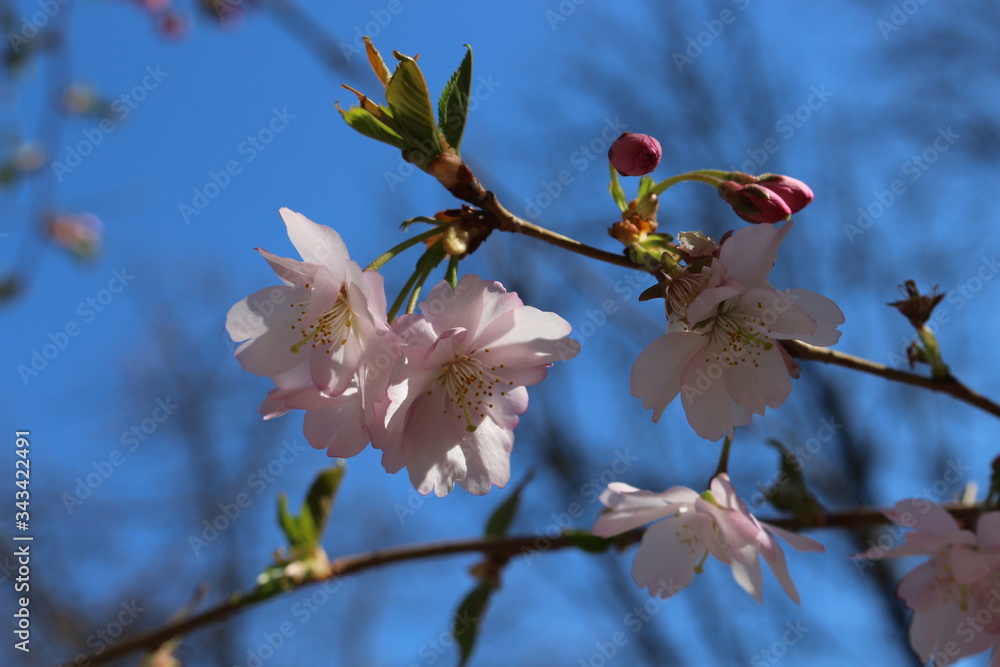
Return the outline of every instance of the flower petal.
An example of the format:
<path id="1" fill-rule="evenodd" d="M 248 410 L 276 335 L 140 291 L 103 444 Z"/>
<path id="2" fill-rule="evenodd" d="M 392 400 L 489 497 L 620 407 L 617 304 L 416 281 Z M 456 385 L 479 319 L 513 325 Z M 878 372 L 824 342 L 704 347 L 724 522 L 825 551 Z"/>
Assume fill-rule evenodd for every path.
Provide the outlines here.
<path id="1" fill-rule="evenodd" d="M 462 445 L 467 470 L 464 478 L 459 481 L 460 486 L 474 495 L 484 495 L 494 486 L 502 489 L 510 479 L 510 459 L 514 438 L 512 431 L 496 424 L 491 419 L 485 419 L 477 428 L 475 432 L 470 434 L 463 440 Z"/>
<path id="2" fill-rule="evenodd" d="M 694 332 L 673 332 L 659 337 L 650 343 L 640 354 L 633 365 L 630 378 L 630 387 L 632 395 L 642 399 L 642 403 L 645 408 L 654 410 L 653 421 L 658 422 L 667 406 L 681 390 L 682 375 L 695 356 L 701 354 L 708 344 L 708 338 Z"/>
<path id="3" fill-rule="evenodd" d="M 793 227 L 794 222 L 790 221 L 780 227 L 774 224 L 761 224 L 744 227 L 738 230 L 722 244 L 719 256 L 719 260 L 726 268 L 730 277 L 738 281 L 748 288 L 760 286 L 765 282 L 772 268 L 783 240 Z"/>
<path id="4" fill-rule="evenodd" d="M 700 547 L 696 541 L 689 539 L 692 535 L 691 529 L 684 525 L 684 519 L 676 516 L 652 525 L 644 534 L 633 563 L 632 572 L 633 579 L 642 588 L 649 588 L 650 594 L 664 599 L 669 598 L 690 584 L 695 574 L 695 567 L 704 555 L 705 549 Z"/>
<path id="5" fill-rule="evenodd" d="M 694 490 L 684 487 L 673 487 L 661 493 L 640 490 L 621 483 L 611 483 L 599 498 L 611 511 L 600 514 L 591 532 L 599 537 L 609 537 L 620 534 L 663 518 L 676 514 L 686 505 L 691 506 L 699 497 Z"/>
<path id="6" fill-rule="evenodd" d="M 291 351 L 294 335 L 289 335 L 292 325 L 297 323 L 298 310 L 288 306 L 306 294 L 302 289 L 288 286 L 274 286 L 259 291 L 234 305 L 227 316 L 227 329 L 233 338 L 241 338 L 250 332 L 252 338 L 241 345 L 235 352 L 235 356 L 245 370 L 261 376 L 275 376 L 292 368 L 303 360 Z"/>
<path id="7" fill-rule="evenodd" d="M 317 224 L 300 213 L 294 212 L 287 208 L 281 208 L 279 212 L 285 224 L 289 238 L 305 262 L 324 266 L 340 274 L 339 267 L 350 260 L 346 246 L 338 233 L 330 227 Z M 342 280 L 343 276 L 337 276 Z"/>
<path id="8" fill-rule="evenodd" d="M 839 307 L 831 299 L 806 289 L 789 289 L 784 291 L 797 306 L 807 313 L 817 324 L 816 330 L 811 334 L 796 338 L 809 344 L 825 346 L 836 344 L 840 340 L 841 332 L 836 330 L 837 326 L 845 322 L 845 316 Z"/>

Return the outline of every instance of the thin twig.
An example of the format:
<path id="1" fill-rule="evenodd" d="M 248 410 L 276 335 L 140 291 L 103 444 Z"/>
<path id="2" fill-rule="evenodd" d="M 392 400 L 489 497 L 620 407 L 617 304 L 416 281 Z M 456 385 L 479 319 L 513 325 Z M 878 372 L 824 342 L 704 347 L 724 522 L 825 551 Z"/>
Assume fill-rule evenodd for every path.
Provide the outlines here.
<path id="1" fill-rule="evenodd" d="M 791 355 L 802 359 L 813 360 L 844 367 L 878 376 L 893 381 L 941 392 L 979 408 L 995 416 L 1000 417 L 1000 405 L 974 391 L 953 377 L 936 379 L 905 371 L 898 370 L 875 362 L 827 348 L 814 346 L 798 341 L 783 341 L 785 348 Z"/>
<path id="2" fill-rule="evenodd" d="M 574 536 L 566 535 L 550 538 L 531 535 L 510 537 L 489 537 L 388 548 L 345 557 L 331 562 L 329 576 L 290 586 L 284 593 L 389 564 L 422 560 L 436 557 L 480 552 L 493 558 L 512 558 L 521 555 L 535 555 L 574 546 Z M 174 622 L 130 640 L 117 643 L 98 655 L 88 655 L 86 664 L 98 666 L 139 651 L 152 652 L 169 640 L 224 620 L 243 609 L 265 601 L 252 592 L 234 594 L 230 599 L 195 616 Z M 870 508 L 858 508 L 848 511 L 816 514 L 768 520 L 767 523 L 790 530 L 818 528 L 867 528 L 891 523 L 882 510 Z M 963 525 L 970 526 L 981 511 L 979 506 L 952 506 L 945 508 Z M 622 548 L 640 540 L 644 530 L 635 530 L 613 539 L 616 546 Z M 66 663 L 63 667 L 70 667 L 77 663 Z"/>

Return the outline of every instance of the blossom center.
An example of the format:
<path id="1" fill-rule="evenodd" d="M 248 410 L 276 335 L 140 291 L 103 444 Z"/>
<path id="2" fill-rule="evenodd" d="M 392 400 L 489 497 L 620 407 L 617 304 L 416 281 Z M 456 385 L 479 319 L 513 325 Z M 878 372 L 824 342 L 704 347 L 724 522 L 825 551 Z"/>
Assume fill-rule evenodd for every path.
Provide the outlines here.
<path id="1" fill-rule="evenodd" d="M 441 366 L 440 380 L 445 389 L 445 401 L 442 414 L 449 414 L 449 404 L 457 409 L 456 417 L 466 421 L 466 431 L 471 432 L 475 431 L 479 422 L 486 417 L 487 410 L 492 409 L 494 396 L 505 396 L 506 392 L 498 388 L 513 386 L 513 382 L 504 380 L 496 375 L 496 370 L 504 368 L 503 363 L 496 366 L 488 365 L 475 356 L 474 350 L 471 354 L 459 355 Z M 434 391 L 428 391 L 429 396 Z"/>
<path id="2" fill-rule="evenodd" d="M 354 314 L 350 306 L 346 287 L 342 287 L 333 306 L 322 315 L 308 325 L 296 324 L 291 325 L 292 330 L 298 330 L 302 337 L 299 341 L 291 346 L 291 352 L 298 353 L 306 344 L 311 344 L 311 348 L 323 347 L 328 355 L 334 346 L 346 344 L 351 333 Z M 298 322 L 302 323 L 308 308 L 308 302 L 290 305 L 294 307 L 299 306 L 301 310 Z"/>
<path id="3" fill-rule="evenodd" d="M 759 367 L 758 359 L 762 353 L 770 350 L 774 344 L 769 337 L 770 329 L 763 320 L 741 310 L 736 310 L 734 299 L 720 305 L 718 311 L 702 328 L 702 333 L 711 337 L 706 363 L 716 362 L 732 368 L 744 365 L 751 365 L 755 368 Z"/>

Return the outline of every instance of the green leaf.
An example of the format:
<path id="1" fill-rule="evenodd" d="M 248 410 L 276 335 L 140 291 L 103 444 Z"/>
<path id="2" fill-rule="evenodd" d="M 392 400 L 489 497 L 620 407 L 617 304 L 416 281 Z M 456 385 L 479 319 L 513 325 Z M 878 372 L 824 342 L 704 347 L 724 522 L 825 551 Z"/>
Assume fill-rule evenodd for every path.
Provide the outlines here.
<path id="1" fill-rule="evenodd" d="M 641 177 L 640 181 L 637 198 L 640 202 L 649 194 L 653 191 L 656 185 L 655 181 L 649 175 Z"/>
<path id="2" fill-rule="evenodd" d="M 278 523 L 288 540 L 290 546 L 296 546 L 304 543 L 304 537 L 297 519 L 289 514 L 288 509 L 288 501 L 287 496 L 283 493 L 279 493 L 277 497 Z"/>
<path id="3" fill-rule="evenodd" d="M 482 582 L 471 591 L 461 602 L 454 616 L 452 627 L 452 635 L 459 647 L 460 653 L 458 667 L 464 667 L 470 658 L 476 642 L 480 626 L 490 597 L 495 590 L 495 586 L 490 582 Z"/>
<path id="4" fill-rule="evenodd" d="M 626 211 L 627 205 L 625 195 L 620 182 L 618 174 L 613 165 L 609 161 L 609 166 L 611 177 L 611 181 L 609 185 L 609 191 L 614 201 L 621 211 Z"/>
<path id="5" fill-rule="evenodd" d="M 473 62 L 471 46 L 466 43 L 467 52 L 460 65 L 446 85 L 439 100 L 438 117 L 438 123 L 447 143 L 458 153 L 468 114 L 468 109 L 471 96 L 472 74 L 472 66 Z"/>
<path id="6" fill-rule="evenodd" d="M 409 145 L 409 155 L 403 156 L 423 169 L 434 158 L 443 152 L 436 126 L 431 102 L 426 82 L 415 60 L 394 51 L 394 56 L 400 61 L 386 88 L 386 99 L 393 118 L 399 127 L 401 136 Z"/>
<path id="7" fill-rule="evenodd" d="M 338 110 L 349 126 L 363 135 L 381 142 L 386 143 L 402 150 L 407 150 L 408 146 L 405 140 L 398 134 L 378 120 L 372 114 L 360 107 L 353 107 L 345 111 L 338 106 Z"/>
<path id="8" fill-rule="evenodd" d="M 312 522 L 316 538 L 313 544 L 317 545 L 321 539 L 340 484 L 346 470 L 346 466 L 342 460 L 335 465 L 320 472 L 313 482 L 308 492 L 302 512 L 302 520 L 308 515 Z"/>
<path id="9" fill-rule="evenodd" d="M 491 515 L 486 525 L 485 531 L 485 535 L 491 537 L 500 537 L 506 535 L 509 528 L 516 514 L 519 504 L 521 493 L 534 474 L 531 470 L 516 487 L 511 494 Z"/>

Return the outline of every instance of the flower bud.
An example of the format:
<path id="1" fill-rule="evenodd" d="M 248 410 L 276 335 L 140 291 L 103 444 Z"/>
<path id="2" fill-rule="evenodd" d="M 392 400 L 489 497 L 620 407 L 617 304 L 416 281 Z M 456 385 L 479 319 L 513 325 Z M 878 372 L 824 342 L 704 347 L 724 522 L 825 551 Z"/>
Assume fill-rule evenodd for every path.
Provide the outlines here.
<path id="1" fill-rule="evenodd" d="M 608 152 L 608 158 L 614 168 L 623 176 L 640 176 L 651 173 L 659 164 L 662 153 L 661 147 L 657 139 L 649 135 L 624 132 L 612 145 Z"/>
<path id="2" fill-rule="evenodd" d="M 764 174 L 758 178 L 757 183 L 780 197 L 788 206 L 792 213 L 800 211 L 813 201 L 814 195 L 811 189 L 804 182 L 786 176 L 775 174 Z"/>
<path id="3" fill-rule="evenodd" d="M 750 184 L 744 185 L 731 181 L 721 181 L 717 187 L 720 196 L 733 207 L 734 211 L 741 218 L 752 223 L 775 223 L 789 218 L 792 212 L 788 204 L 775 193 L 759 184 Z"/>

